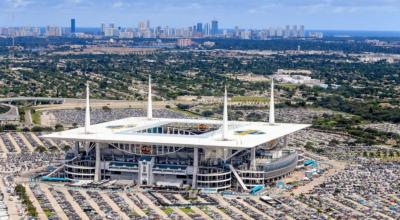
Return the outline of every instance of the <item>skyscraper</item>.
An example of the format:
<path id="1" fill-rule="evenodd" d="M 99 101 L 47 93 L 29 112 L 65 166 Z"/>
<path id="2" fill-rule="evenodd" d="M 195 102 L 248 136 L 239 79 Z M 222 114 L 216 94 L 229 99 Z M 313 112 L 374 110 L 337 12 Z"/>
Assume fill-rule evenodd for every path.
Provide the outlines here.
<path id="1" fill-rule="evenodd" d="M 106 27 L 106 26 L 103 22 L 101 25 L 101 34 L 104 35 Z"/>
<path id="2" fill-rule="evenodd" d="M 198 24 L 197 22 L 197 26 L 196 29 L 197 33 L 202 33 L 203 31 L 203 25 L 200 21 Z"/>
<path id="3" fill-rule="evenodd" d="M 138 30 L 144 32 L 142 31 L 146 30 L 146 23 L 144 21 L 140 21 L 138 24 Z"/>
<path id="4" fill-rule="evenodd" d="M 205 36 L 210 36 L 210 24 L 208 23 L 207 22 L 204 26 L 204 32 L 203 32 Z"/>
<path id="5" fill-rule="evenodd" d="M 284 33 L 284 37 L 287 38 L 291 36 L 290 26 L 288 25 L 286 25 Z"/>
<path id="6" fill-rule="evenodd" d="M 150 20 L 147 20 L 146 23 L 146 28 L 149 29 L 150 29 Z"/>
<path id="7" fill-rule="evenodd" d="M 297 25 L 293 25 L 292 33 L 291 36 L 294 37 L 299 37 L 298 34 L 299 36 L 298 32 Z"/>
<path id="8" fill-rule="evenodd" d="M 212 36 L 216 36 L 218 33 L 218 22 L 217 20 L 213 20 L 211 23 L 211 34 Z"/>
<path id="9" fill-rule="evenodd" d="M 76 23 L 75 18 L 72 18 L 71 21 L 71 25 L 70 30 L 71 34 L 77 33 L 76 32 L 76 25 L 75 21 Z"/>
<path id="10" fill-rule="evenodd" d="M 298 37 L 305 37 L 305 34 L 304 25 L 300 25 L 299 35 L 301 35 Z"/>

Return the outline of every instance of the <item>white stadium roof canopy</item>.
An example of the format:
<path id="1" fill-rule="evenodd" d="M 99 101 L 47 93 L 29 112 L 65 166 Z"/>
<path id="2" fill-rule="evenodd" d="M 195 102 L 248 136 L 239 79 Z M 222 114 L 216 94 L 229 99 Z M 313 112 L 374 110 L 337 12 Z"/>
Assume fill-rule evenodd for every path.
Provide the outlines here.
<path id="1" fill-rule="evenodd" d="M 185 119 L 155 118 L 149 119 L 145 117 L 131 117 L 118 120 L 92 125 L 90 125 L 89 132 L 85 133 L 85 128 L 83 127 L 45 135 L 42 137 L 53 139 L 75 141 L 82 141 L 106 143 L 146 144 L 194 147 L 227 148 L 241 149 L 254 147 L 279 138 L 311 126 L 307 124 L 276 123 L 272 124 L 265 122 L 229 121 L 227 136 L 226 140 L 222 139 L 222 126 L 223 122 L 219 120 L 193 119 Z M 212 125 L 219 127 L 219 129 L 198 135 L 170 134 L 146 133 L 139 133 L 139 131 L 167 125 L 172 123 L 177 124 Z"/>
<path id="2" fill-rule="evenodd" d="M 269 122 L 228 121 L 228 108 L 227 91 L 225 87 L 224 103 L 223 120 L 191 119 L 152 118 L 151 78 L 149 76 L 149 87 L 148 98 L 147 117 L 131 117 L 107 122 L 94 125 L 90 125 L 90 106 L 89 99 L 90 93 L 88 83 L 86 90 L 85 127 L 58 132 L 42 136 L 45 138 L 62 140 L 107 143 L 116 143 L 137 144 L 160 145 L 190 147 L 227 148 L 240 149 L 251 148 L 285 136 L 311 126 L 306 124 L 275 123 L 274 102 L 274 85 L 272 80 L 271 89 L 271 97 L 269 117 Z M 187 130 L 186 125 L 190 125 L 189 129 L 201 130 L 201 127 L 206 128 L 204 132 L 191 133 L 191 135 L 159 132 L 160 127 L 182 128 L 181 125 Z M 145 131 L 148 129 L 159 130 L 153 133 Z"/>

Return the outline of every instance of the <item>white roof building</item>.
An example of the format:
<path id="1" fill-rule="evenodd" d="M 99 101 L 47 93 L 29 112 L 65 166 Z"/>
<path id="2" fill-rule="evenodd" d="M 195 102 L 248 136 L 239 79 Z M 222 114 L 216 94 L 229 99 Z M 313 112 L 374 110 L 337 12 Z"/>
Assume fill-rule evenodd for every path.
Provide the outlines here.
<path id="1" fill-rule="evenodd" d="M 193 146 L 229 148 L 237 149 L 246 148 L 251 148 L 262 144 L 285 136 L 311 126 L 306 124 L 299 124 L 279 123 L 271 124 L 267 122 L 257 122 L 229 121 L 226 140 L 223 140 L 221 136 L 222 130 L 222 121 L 217 120 L 197 119 L 183 119 L 155 118 L 149 119 L 146 117 L 132 117 L 98 124 L 90 126 L 90 133 L 85 133 L 84 127 L 50 134 L 43 136 L 46 138 L 75 141 L 84 141 L 110 143 L 153 144 L 183 146 Z M 142 133 L 143 130 L 151 129 L 164 126 L 173 125 L 195 125 L 218 126 L 218 129 L 200 134 Z"/>
<path id="2" fill-rule="evenodd" d="M 85 127 L 44 135 L 45 138 L 75 141 L 84 141 L 104 143 L 148 144 L 155 144 L 194 147 L 207 147 L 239 149 L 252 148 L 303 129 L 311 125 L 303 124 L 275 123 L 274 108 L 274 85 L 272 80 L 271 89 L 271 97 L 269 122 L 228 121 L 228 105 L 227 92 L 225 87 L 224 101 L 223 120 L 193 119 L 153 118 L 152 114 L 151 83 L 151 79 L 149 76 L 149 94 L 147 110 L 147 117 L 133 117 L 92 125 L 90 123 L 90 116 L 89 87 L 87 84 L 86 93 Z M 156 128 L 157 132 L 153 132 Z"/>
<path id="3" fill-rule="evenodd" d="M 283 138 L 286 147 L 286 137 L 290 134 L 311 126 L 307 124 L 275 123 L 274 110 L 274 93 L 273 82 L 271 86 L 271 97 L 269 122 L 228 121 L 228 102 L 226 88 L 224 99 L 223 120 L 171 118 L 154 118 L 152 114 L 151 87 L 151 81 L 149 77 L 149 94 L 147 110 L 147 117 L 132 117 L 91 125 L 90 116 L 89 88 L 87 86 L 85 120 L 84 127 L 44 135 L 45 138 L 75 142 L 75 159 L 66 163 L 64 171 L 66 176 L 73 179 L 92 179 L 97 182 L 105 178 L 126 178 L 133 179 L 141 185 L 166 184 L 166 180 L 169 185 L 186 183 L 190 180 L 193 188 L 219 191 L 234 188 L 231 181 L 231 174 L 236 178 L 241 188 L 246 191 L 251 187 L 269 182 L 287 175 L 295 169 L 298 156 L 296 152 L 288 151 L 284 154 L 280 149 L 272 150 L 275 140 Z M 86 154 L 80 154 L 80 143 L 86 146 Z M 114 155 L 110 147 L 124 153 Z M 240 164 L 229 162 L 232 160 L 240 160 Z M 95 143 L 92 149 L 87 143 Z M 124 154 L 131 155 L 130 159 L 126 158 Z M 80 163 L 81 156 L 85 162 Z M 112 159 L 117 156 L 121 159 Z M 102 158 L 102 154 L 108 155 Z"/>

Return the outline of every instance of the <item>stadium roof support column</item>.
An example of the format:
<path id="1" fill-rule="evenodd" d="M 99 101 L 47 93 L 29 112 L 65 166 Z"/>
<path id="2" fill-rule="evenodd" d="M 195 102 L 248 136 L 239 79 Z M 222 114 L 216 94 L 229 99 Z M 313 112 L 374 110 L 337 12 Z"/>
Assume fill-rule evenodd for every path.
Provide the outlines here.
<path id="1" fill-rule="evenodd" d="M 256 147 L 252 147 L 254 148 L 251 148 L 251 170 L 256 170 Z"/>
<path id="2" fill-rule="evenodd" d="M 94 181 L 97 182 L 101 181 L 101 145 L 100 143 L 96 143 L 95 148 L 95 172 Z"/>
<path id="3" fill-rule="evenodd" d="M 197 175 L 198 171 L 199 155 L 199 151 L 197 147 L 194 148 L 193 166 L 193 171 L 192 184 L 192 188 L 195 189 L 197 188 Z"/>
<path id="4" fill-rule="evenodd" d="M 85 133 L 87 134 L 89 132 L 90 122 L 90 105 L 89 96 L 90 98 L 89 89 L 89 83 L 87 83 L 86 88 L 86 101 L 85 118 Z"/>
<path id="5" fill-rule="evenodd" d="M 148 119 L 152 119 L 152 100 L 151 85 L 151 74 L 149 77 L 148 93 L 148 101 L 147 105 L 148 103 L 147 110 L 147 117 Z"/>
<path id="6" fill-rule="evenodd" d="M 228 126 L 228 105 L 227 90 L 225 86 L 224 100 L 223 113 L 223 127 L 222 138 L 223 140 L 227 140 Z"/>
<path id="7" fill-rule="evenodd" d="M 272 77 L 271 86 L 271 94 L 270 101 L 269 118 L 269 123 L 271 124 L 275 124 L 275 119 L 274 98 L 274 82 Z"/>

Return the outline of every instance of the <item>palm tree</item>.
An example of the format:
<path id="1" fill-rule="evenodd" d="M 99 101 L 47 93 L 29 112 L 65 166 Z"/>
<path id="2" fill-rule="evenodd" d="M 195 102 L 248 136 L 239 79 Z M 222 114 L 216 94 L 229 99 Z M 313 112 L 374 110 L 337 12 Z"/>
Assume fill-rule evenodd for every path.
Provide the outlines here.
<path id="1" fill-rule="evenodd" d="M 48 149 L 52 152 L 54 152 L 58 151 L 58 147 L 56 146 L 52 146 Z"/>
<path id="2" fill-rule="evenodd" d="M 40 153 L 42 153 L 47 152 L 47 148 L 43 146 L 39 146 L 37 147 L 36 147 L 35 151 L 36 151 Z"/>

